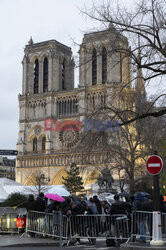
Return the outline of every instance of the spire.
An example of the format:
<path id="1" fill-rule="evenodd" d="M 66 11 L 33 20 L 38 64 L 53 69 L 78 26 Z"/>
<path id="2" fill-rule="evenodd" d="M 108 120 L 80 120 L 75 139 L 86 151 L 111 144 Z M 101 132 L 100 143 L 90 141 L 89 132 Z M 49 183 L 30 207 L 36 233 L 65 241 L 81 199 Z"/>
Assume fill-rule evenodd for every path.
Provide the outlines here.
<path id="1" fill-rule="evenodd" d="M 141 52 L 140 41 L 140 37 L 138 34 L 138 62 L 137 73 L 136 88 L 137 93 L 140 95 L 140 94 L 144 96 L 144 97 L 146 96 L 145 87 L 145 83 L 143 78 L 142 69 L 139 65 L 141 65 Z"/>
<path id="2" fill-rule="evenodd" d="M 33 41 L 32 36 L 31 36 L 29 41 L 28 42 L 29 45 L 33 45 L 34 42 Z"/>

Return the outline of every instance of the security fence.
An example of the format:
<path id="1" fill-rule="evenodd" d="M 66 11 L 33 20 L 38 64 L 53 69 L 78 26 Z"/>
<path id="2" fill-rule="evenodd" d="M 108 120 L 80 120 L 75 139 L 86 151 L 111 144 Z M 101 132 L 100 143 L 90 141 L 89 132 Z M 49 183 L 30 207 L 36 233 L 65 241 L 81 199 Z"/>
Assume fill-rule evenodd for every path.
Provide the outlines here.
<path id="1" fill-rule="evenodd" d="M 59 239 L 60 241 L 60 245 L 62 245 L 62 239 L 63 239 L 67 240 L 69 237 L 69 220 L 66 216 L 62 216 L 62 213 L 58 211 L 56 211 L 53 213 L 48 213 L 32 211 L 29 211 L 28 214 L 27 219 L 27 223 L 26 232 L 28 232 L 32 235 L 36 234 L 38 235 L 47 236 L 51 236 Z"/>
<path id="2" fill-rule="evenodd" d="M 26 218 L 27 210 L 24 208 L 19 208 L 15 209 L 10 207 L 0 207 L 0 233 L 19 233 L 21 229 L 25 229 L 26 225 Z"/>
<path id="3" fill-rule="evenodd" d="M 153 217 L 153 212 L 141 211 L 136 211 L 132 213 L 131 218 L 131 238 L 134 239 L 139 236 L 140 237 L 145 240 L 150 239 L 148 240 L 152 239 L 152 233 L 153 223 L 152 225 Z"/>
<path id="4" fill-rule="evenodd" d="M 165 241 L 166 241 L 166 213 L 162 213 L 161 216 L 161 222 L 162 232 L 162 236 Z"/>
<path id="5" fill-rule="evenodd" d="M 94 215 L 85 214 L 77 215 L 65 216 L 59 211 L 52 213 L 48 213 L 33 211 L 29 211 L 26 217 L 22 215 L 26 215 L 26 209 L 18 209 L 14 210 L 13 208 L 0 208 L 0 232 L 7 232 L 11 233 L 15 232 L 19 232 L 20 228 L 25 228 L 26 224 L 26 232 L 33 236 L 34 235 L 48 236 L 59 239 L 61 246 L 63 239 L 68 244 L 77 240 L 84 239 L 90 240 L 88 241 L 94 244 L 98 238 L 112 239 L 125 242 L 131 240 L 133 240 L 139 237 L 149 241 L 152 239 L 153 217 L 153 212 L 139 211 L 133 212 L 129 217 L 123 214 L 111 215 L 102 214 Z M 161 213 L 161 228 L 162 234 L 164 239 L 166 239 L 166 213 Z"/>

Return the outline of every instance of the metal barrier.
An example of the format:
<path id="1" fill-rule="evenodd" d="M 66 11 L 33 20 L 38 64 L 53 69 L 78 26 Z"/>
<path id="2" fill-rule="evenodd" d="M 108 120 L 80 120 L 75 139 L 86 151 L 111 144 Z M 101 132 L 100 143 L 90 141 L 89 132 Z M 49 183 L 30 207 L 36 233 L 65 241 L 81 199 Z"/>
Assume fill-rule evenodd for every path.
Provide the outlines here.
<path id="1" fill-rule="evenodd" d="M 26 219 L 25 217 L 27 213 L 27 210 L 24 208 L 19 208 L 15 209 L 10 207 L 0 207 L 0 233 L 19 233 L 20 229 L 25 228 L 26 224 Z"/>
<path id="2" fill-rule="evenodd" d="M 30 211 L 28 212 L 27 223 L 26 232 L 32 233 L 44 236 L 50 236 L 55 237 L 60 239 L 60 245 L 62 245 L 62 239 L 66 239 L 67 240 L 69 236 L 69 226 L 68 219 L 66 216 L 62 216 L 62 213 L 58 211 L 56 211 L 53 213 L 47 213 L 35 211 Z"/>
<path id="3" fill-rule="evenodd" d="M 162 236 L 165 241 L 166 241 L 166 213 L 162 213 L 161 216 L 161 220 L 162 232 Z"/>
<path id="4" fill-rule="evenodd" d="M 85 238 L 89 240 L 90 242 L 95 243 L 96 238 L 102 238 L 113 239 L 118 240 L 116 239 L 126 240 L 130 237 L 129 232 L 129 220 L 126 215 L 104 215 L 100 214 L 98 215 L 80 215 L 70 216 L 69 220 L 70 236 L 70 240 L 74 238 L 75 239 Z"/>
<path id="5" fill-rule="evenodd" d="M 150 241 L 152 237 L 153 219 L 153 212 L 139 211 L 133 212 L 130 218 L 123 214 L 115 215 L 105 215 L 101 214 L 95 215 L 71 215 L 70 217 L 62 216 L 61 212 L 56 212 L 51 214 L 47 213 L 32 211 L 28 211 L 27 224 L 26 232 L 43 235 L 44 236 L 50 236 L 58 238 L 60 241 L 60 245 L 62 245 L 62 239 L 67 240 L 67 245 L 73 240 L 88 239 L 90 243 L 95 243 L 96 239 L 101 238 L 111 239 L 118 240 L 123 240 L 123 242 L 131 240 L 135 237 L 139 237 L 146 240 L 149 239 Z M 166 237 L 166 213 L 162 215 L 162 232 L 164 237 Z"/>
<path id="6" fill-rule="evenodd" d="M 143 240 L 150 239 L 152 238 L 152 233 L 153 223 L 152 225 L 153 219 L 153 212 L 143 211 L 136 211 L 132 213 L 131 226 L 131 239 L 138 236 Z"/>

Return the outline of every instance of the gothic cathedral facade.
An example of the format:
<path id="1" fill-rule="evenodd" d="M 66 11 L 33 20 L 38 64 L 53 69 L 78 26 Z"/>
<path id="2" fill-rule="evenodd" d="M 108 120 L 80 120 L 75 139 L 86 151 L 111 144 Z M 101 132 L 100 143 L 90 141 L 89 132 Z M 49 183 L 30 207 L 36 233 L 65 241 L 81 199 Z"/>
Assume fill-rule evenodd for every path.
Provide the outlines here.
<path id="1" fill-rule="evenodd" d="M 131 73 L 131 65 L 130 58 L 122 55 L 117 48 L 121 48 L 128 49 L 128 40 L 113 29 L 109 28 L 107 30 L 85 34 L 79 50 L 79 83 L 77 88 L 74 88 L 74 69 L 75 65 L 70 48 L 54 40 L 50 40 L 45 42 L 35 43 L 31 39 L 25 48 L 25 52 L 23 62 L 22 94 L 19 94 L 19 130 L 17 146 L 18 154 L 16 162 L 16 181 L 28 185 L 34 185 L 34 179 L 38 171 L 48 177 L 50 185 L 55 185 L 62 184 L 62 176 L 65 176 L 66 170 L 73 161 L 80 167 L 80 171 L 85 186 L 95 182 L 98 175 L 97 166 L 116 164 L 109 150 L 98 147 L 94 150 L 85 150 L 86 147 L 80 148 L 78 146 L 82 137 L 83 130 L 82 125 L 89 115 L 97 109 L 104 107 L 110 103 L 117 107 L 121 102 L 119 94 L 120 89 L 127 93 L 133 92 L 130 85 Z M 72 126 L 68 126 L 69 120 Z"/>

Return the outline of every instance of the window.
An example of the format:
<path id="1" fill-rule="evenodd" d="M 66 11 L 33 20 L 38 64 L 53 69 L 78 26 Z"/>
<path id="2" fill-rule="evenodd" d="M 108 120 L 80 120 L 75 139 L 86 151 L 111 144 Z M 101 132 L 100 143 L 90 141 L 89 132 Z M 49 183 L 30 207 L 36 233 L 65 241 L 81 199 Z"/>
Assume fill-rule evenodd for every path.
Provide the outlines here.
<path id="1" fill-rule="evenodd" d="M 37 152 L 37 139 L 36 136 L 33 140 L 33 152 Z"/>
<path id="2" fill-rule="evenodd" d="M 96 85 L 97 81 L 97 53 L 95 48 L 94 47 L 92 54 L 92 85 Z"/>
<path id="3" fill-rule="evenodd" d="M 43 137 L 42 140 L 42 151 L 45 151 L 46 147 L 46 137 Z"/>
<path id="4" fill-rule="evenodd" d="M 43 64 L 43 92 L 47 92 L 48 90 L 48 60 L 49 59 L 45 58 Z"/>
<path id="5" fill-rule="evenodd" d="M 34 65 L 34 94 L 37 93 L 38 93 L 39 83 L 39 64 L 38 59 L 36 59 Z"/>
<path id="6" fill-rule="evenodd" d="M 102 52 L 102 82 L 103 84 L 106 83 L 107 79 L 107 51 L 105 47 L 103 47 Z"/>
<path id="7" fill-rule="evenodd" d="M 62 90 L 65 90 L 65 60 L 63 60 L 63 62 L 61 66 L 62 74 Z"/>

